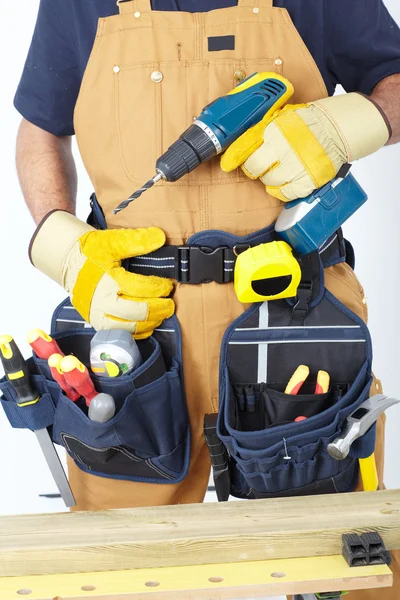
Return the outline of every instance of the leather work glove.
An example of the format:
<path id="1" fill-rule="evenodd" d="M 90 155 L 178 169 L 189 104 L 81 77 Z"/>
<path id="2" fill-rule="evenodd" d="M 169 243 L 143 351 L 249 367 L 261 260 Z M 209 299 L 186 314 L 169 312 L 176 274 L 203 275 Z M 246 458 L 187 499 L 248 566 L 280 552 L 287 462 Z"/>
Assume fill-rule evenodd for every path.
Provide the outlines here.
<path id="1" fill-rule="evenodd" d="M 306 104 L 288 105 L 249 129 L 230 146 L 221 158 L 221 167 L 224 171 L 229 172 L 241 166 L 245 174 L 252 179 L 260 179 L 264 183 L 269 194 L 285 202 L 305 197 L 334 178 L 345 163 L 352 162 L 373 153 L 386 144 L 391 135 L 391 129 L 387 119 L 381 109 L 367 97 L 357 93 L 350 93 L 324 99 Z"/>
<path id="2" fill-rule="evenodd" d="M 64 287 L 69 294 L 73 305 L 85 320 L 97 330 L 112 329 L 124 329 L 130 331 L 137 340 L 149 337 L 155 328 L 174 313 L 174 301 L 168 297 L 173 288 L 171 280 L 154 276 L 146 276 L 127 272 L 121 265 L 122 259 L 149 253 L 163 246 L 165 242 L 165 234 L 160 228 L 97 230 L 67 212 L 58 210 L 50 213 L 38 227 L 30 245 L 30 257 L 34 266 Z"/>

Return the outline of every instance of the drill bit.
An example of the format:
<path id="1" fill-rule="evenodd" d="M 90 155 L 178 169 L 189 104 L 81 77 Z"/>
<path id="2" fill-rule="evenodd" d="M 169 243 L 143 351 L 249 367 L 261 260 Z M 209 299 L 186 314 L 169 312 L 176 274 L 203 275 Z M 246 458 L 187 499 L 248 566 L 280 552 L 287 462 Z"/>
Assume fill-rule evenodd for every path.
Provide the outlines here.
<path id="1" fill-rule="evenodd" d="M 140 188 L 136 191 L 126 200 L 121 203 L 114 209 L 113 213 L 116 214 L 121 211 L 125 209 L 130 203 L 140 197 L 144 192 L 152 187 L 159 181 L 164 178 L 161 173 L 157 173 L 154 177 L 147 182 Z"/>

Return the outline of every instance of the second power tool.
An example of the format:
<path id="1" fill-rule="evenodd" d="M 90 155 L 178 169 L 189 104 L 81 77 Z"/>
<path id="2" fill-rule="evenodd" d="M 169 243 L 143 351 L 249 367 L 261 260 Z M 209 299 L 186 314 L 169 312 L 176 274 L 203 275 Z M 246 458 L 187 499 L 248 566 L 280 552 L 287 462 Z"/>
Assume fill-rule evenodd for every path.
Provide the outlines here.
<path id="1" fill-rule="evenodd" d="M 212 102 L 202 110 L 200 115 L 194 122 L 168 149 L 156 162 L 156 175 L 117 207 L 114 211 L 115 214 L 126 208 L 129 204 L 161 179 L 171 182 L 175 182 L 205 162 L 223 152 L 241 135 L 250 128 L 262 120 L 268 113 L 272 114 L 277 110 L 284 106 L 294 93 L 294 88 L 288 80 L 278 74 L 270 72 L 255 73 L 243 81 L 225 96 L 219 98 Z"/>

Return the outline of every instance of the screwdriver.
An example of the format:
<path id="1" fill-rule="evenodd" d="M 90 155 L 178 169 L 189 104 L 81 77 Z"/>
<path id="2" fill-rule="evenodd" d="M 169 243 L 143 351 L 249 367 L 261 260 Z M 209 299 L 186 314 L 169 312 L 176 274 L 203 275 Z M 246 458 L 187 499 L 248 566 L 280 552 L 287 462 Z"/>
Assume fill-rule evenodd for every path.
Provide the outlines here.
<path id="1" fill-rule="evenodd" d="M 60 367 L 68 384 L 76 390 L 79 394 L 85 398 L 87 407 L 89 407 L 92 400 L 98 394 L 90 377 L 88 370 L 82 362 L 76 357 L 72 355 L 64 356 L 60 363 Z"/>
<path id="2" fill-rule="evenodd" d="M 60 365 L 62 371 L 68 384 L 76 390 L 79 394 L 85 398 L 86 404 L 89 408 L 89 418 L 94 421 L 101 422 L 107 422 L 115 413 L 115 402 L 112 396 L 108 394 L 100 394 L 96 390 L 92 381 L 88 370 L 84 364 L 75 356 L 70 355 L 63 358 Z"/>
<path id="3" fill-rule="evenodd" d="M 64 391 L 68 398 L 75 402 L 81 397 L 79 393 L 68 383 L 64 374 L 61 368 L 61 362 L 63 359 L 64 355 L 57 353 L 51 355 L 48 359 L 48 364 L 53 378 L 58 384 L 63 391 Z"/>
<path id="4" fill-rule="evenodd" d="M 30 382 L 29 370 L 27 364 L 13 338 L 7 335 L 0 336 L 0 337 L 0 358 L 7 378 L 16 393 L 16 402 L 18 406 L 24 407 L 38 403 L 41 397 Z M 40 445 L 50 470 L 61 495 L 67 507 L 73 507 L 76 503 L 72 491 L 58 455 L 46 427 L 34 432 Z"/>
<path id="5" fill-rule="evenodd" d="M 56 353 L 64 356 L 64 354 L 56 341 L 42 330 L 38 329 L 33 329 L 28 333 L 27 340 L 30 345 L 36 354 L 40 359 L 48 360 L 50 356 Z"/>
<path id="6" fill-rule="evenodd" d="M 20 351 L 12 337 L 8 335 L 2 335 L 0 338 L 0 347 L 1 359 L 4 370 L 8 380 L 15 390 L 17 398 L 17 405 L 21 407 L 36 404 L 39 400 L 40 396 L 31 385 L 29 379 L 29 371 L 25 361 Z"/>

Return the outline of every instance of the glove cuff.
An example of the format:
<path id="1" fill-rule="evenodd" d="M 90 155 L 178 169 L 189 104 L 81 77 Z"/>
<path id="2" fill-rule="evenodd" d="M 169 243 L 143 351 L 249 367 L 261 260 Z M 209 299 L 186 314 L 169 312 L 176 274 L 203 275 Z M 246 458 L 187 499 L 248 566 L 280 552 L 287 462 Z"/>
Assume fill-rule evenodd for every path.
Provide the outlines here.
<path id="1" fill-rule="evenodd" d="M 29 248 L 29 256 L 32 263 L 36 268 L 61 285 L 65 288 L 65 271 L 68 255 L 75 246 L 79 238 L 85 233 L 91 231 L 95 231 L 95 229 L 68 212 L 60 210 L 55 210 L 47 214 L 38 226 L 32 238 Z"/>
<path id="2" fill-rule="evenodd" d="M 381 108 L 376 105 L 370 98 L 358 93 L 349 93 L 316 101 L 311 104 L 321 109 L 334 126 L 339 134 L 346 149 L 349 162 L 363 158 L 375 152 L 387 143 L 391 135 L 391 130 L 388 121 Z"/>

